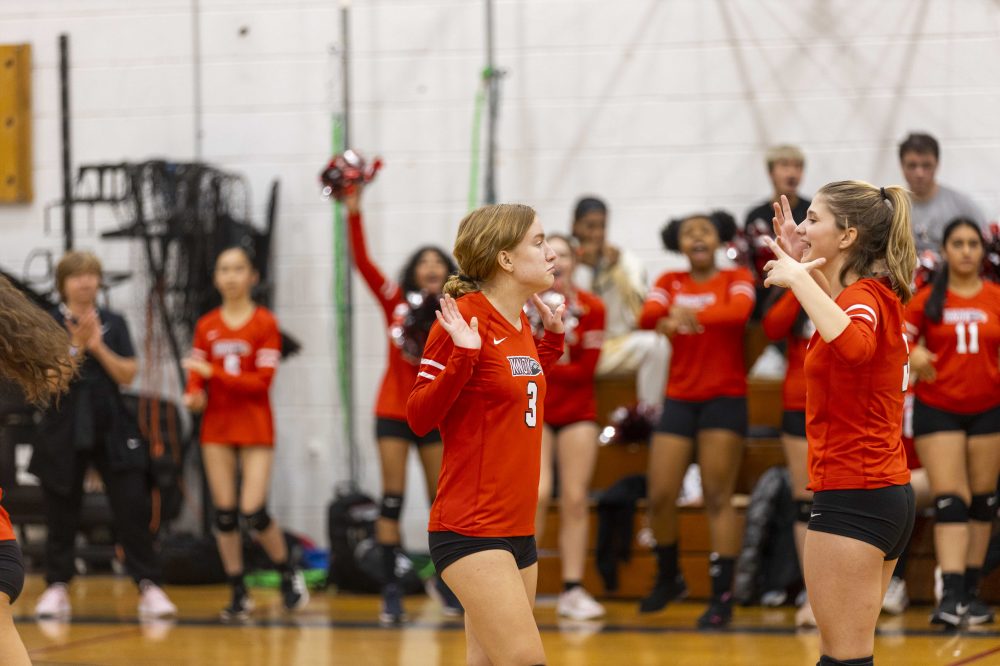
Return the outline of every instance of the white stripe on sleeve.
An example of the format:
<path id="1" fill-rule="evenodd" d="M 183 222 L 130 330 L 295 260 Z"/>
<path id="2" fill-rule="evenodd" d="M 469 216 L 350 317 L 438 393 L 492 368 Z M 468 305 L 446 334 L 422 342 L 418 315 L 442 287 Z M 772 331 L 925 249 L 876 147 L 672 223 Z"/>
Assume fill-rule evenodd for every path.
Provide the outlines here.
<path id="1" fill-rule="evenodd" d="M 867 320 L 871 324 L 873 328 L 877 328 L 878 321 L 876 312 L 870 306 L 862 304 L 855 304 L 845 308 L 845 313 L 847 313 L 849 317 Z"/>
<path id="2" fill-rule="evenodd" d="M 420 362 L 421 365 L 428 365 L 432 367 L 436 368 L 440 370 L 444 370 L 445 366 L 433 360 L 426 358 L 422 358 Z"/>
<path id="3" fill-rule="evenodd" d="M 433 380 L 437 377 L 434 375 L 432 375 L 426 372 L 421 371 L 417 373 L 419 377 L 423 377 L 430 380 Z"/>

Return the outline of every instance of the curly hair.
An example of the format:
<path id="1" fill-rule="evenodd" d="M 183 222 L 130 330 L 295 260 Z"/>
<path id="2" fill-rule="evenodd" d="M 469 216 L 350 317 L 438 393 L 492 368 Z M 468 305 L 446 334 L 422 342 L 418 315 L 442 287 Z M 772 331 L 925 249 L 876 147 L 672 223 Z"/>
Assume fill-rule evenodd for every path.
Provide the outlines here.
<path id="1" fill-rule="evenodd" d="M 53 396 L 65 391 L 76 372 L 76 364 L 71 354 L 68 333 L 50 315 L 34 304 L 5 278 L 0 277 L 0 376 L 12 381 L 20 387 L 28 401 L 40 406 L 48 406 Z"/>

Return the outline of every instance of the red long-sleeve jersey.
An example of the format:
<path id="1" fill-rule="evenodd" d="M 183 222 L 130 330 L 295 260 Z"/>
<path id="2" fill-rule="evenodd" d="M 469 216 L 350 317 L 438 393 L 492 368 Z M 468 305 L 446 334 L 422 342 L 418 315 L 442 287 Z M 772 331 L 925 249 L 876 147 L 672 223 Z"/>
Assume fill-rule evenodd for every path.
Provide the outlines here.
<path id="1" fill-rule="evenodd" d="M 937 375 L 934 381 L 919 380 L 914 386 L 914 394 L 921 402 L 938 409 L 959 414 L 972 414 L 989 410 L 1000 404 L 1000 302 L 1000 286 L 985 281 L 980 292 L 971 298 L 966 298 L 948 291 L 945 298 L 941 322 L 929 321 L 923 313 L 932 289 L 929 285 L 917 293 L 906 309 L 907 329 L 911 342 L 923 338 L 928 350 L 938 356 L 934 364 Z"/>
<path id="2" fill-rule="evenodd" d="M 762 320 L 762 326 L 767 337 L 773 340 L 787 339 L 787 370 L 783 385 L 783 406 L 786 411 L 804 411 L 806 407 L 806 386 L 804 370 L 804 362 L 810 339 L 815 330 L 810 320 L 805 327 L 804 335 L 797 335 L 793 329 L 802 309 L 792 290 L 787 290 L 771 306 Z"/>
<path id="3" fill-rule="evenodd" d="M 908 483 L 910 476 L 901 439 L 904 394 L 908 383 L 908 345 L 905 335 L 902 303 L 886 283 L 875 279 L 862 279 L 844 289 L 835 301 L 852 320 L 846 329 L 830 343 L 824 342 L 818 333 L 814 334 L 805 361 L 807 392 L 806 419 L 810 489 L 816 491 L 839 489 L 870 489 Z"/>
<path id="4" fill-rule="evenodd" d="M 208 398 L 202 421 L 201 442 L 237 445 L 272 445 L 274 441 L 274 429 L 269 397 L 269 390 L 281 356 L 281 338 L 277 322 L 271 311 L 258 305 L 249 321 L 238 329 L 230 329 L 222 318 L 220 309 L 212 310 L 201 318 L 196 326 L 191 356 L 208 361 L 213 365 L 213 376 L 207 380 L 193 371 L 189 376 L 187 392 L 206 390 Z"/>
<path id="5" fill-rule="evenodd" d="M 702 333 L 675 334 L 671 340 L 673 349 L 670 361 L 669 379 L 665 393 L 668 398 L 687 401 L 701 401 L 719 397 L 741 397 L 746 395 L 746 373 L 744 357 L 744 328 L 752 312 L 756 298 L 751 274 L 745 268 L 720 270 L 706 282 L 696 282 L 688 272 L 667 272 L 660 277 L 649 293 L 639 317 L 639 328 L 654 329 L 660 319 L 668 316 L 672 307 L 677 306 L 697 310 L 696 318 L 704 329 Z"/>
<path id="6" fill-rule="evenodd" d="M 415 433 L 422 435 L 439 426 L 444 448 L 437 493 L 430 513 L 429 531 L 450 531 L 469 536 L 524 536 L 533 535 L 541 455 L 540 448 L 546 389 L 546 374 L 563 353 L 564 336 L 548 333 L 536 346 L 527 317 L 522 312 L 519 330 L 506 320 L 481 292 L 463 295 L 457 302 L 460 313 L 468 322 L 476 316 L 482 344 L 480 349 L 456 348 L 447 332 L 436 322 L 430 332 L 416 381 L 407 404 L 408 423 Z"/>
<path id="7" fill-rule="evenodd" d="M 398 346 L 393 343 L 389 328 L 407 315 L 408 308 L 402 290 L 398 283 L 386 277 L 369 256 L 365 240 L 361 213 L 348 216 L 352 256 L 356 267 L 382 308 L 385 319 L 388 343 L 387 365 L 378 394 L 375 412 L 378 417 L 400 420 L 406 420 L 406 402 L 417 376 L 418 368 L 416 364 L 408 361 Z"/>
<path id="8" fill-rule="evenodd" d="M 5 509 L 0 504 L 0 541 L 14 540 L 16 537 L 13 530 L 9 516 Z M 2 501 L 3 494 L 3 490 L 0 488 L 0 501 Z"/>
<path id="9" fill-rule="evenodd" d="M 547 374 L 547 389 L 545 403 L 545 423 L 554 426 L 562 426 L 581 421 L 596 420 L 597 416 L 594 382 L 594 376 L 604 338 L 605 312 L 603 303 L 597 296 L 579 289 L 576 293 L 576 307 L 579 311 L 577 326 L 572 330 L 567 332 L 565 340 L 566 351 Z"/>

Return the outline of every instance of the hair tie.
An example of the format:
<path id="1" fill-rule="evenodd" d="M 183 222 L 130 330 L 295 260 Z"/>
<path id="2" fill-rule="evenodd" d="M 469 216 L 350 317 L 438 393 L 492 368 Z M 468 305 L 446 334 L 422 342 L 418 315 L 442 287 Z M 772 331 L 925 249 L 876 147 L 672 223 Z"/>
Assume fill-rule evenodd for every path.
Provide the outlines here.
<path id="1" fill-rule="evenodd" d="M 883 200 L 888 199 L 884 187 L 880 187 L 880 195 Z"/>
<path id="2" fill-rule="evenodd" d="M 475 279 L 463 273 L 458 273 L 457 276 L 461 281 L 466 282 L 475 283 L 476 281 Z"/>

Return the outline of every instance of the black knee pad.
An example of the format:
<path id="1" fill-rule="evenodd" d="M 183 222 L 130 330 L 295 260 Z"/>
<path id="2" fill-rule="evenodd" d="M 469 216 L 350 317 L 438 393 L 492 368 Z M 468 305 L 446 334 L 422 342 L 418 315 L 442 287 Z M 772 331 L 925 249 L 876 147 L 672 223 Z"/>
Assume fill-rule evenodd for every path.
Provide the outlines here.
<path id="1" fill-rule="evenodd" d="M 795 500 L 796 510 L 796 522 L 803 523 L 809 523 L 811 516 L 813 503 L 812 500 Z"/>
<path id="2" fill-rule="evenodd" d="M 965 523 L 969 521 L 969 507 L 961 496 L 953 495 L 939 495 L 934 498 L 936 521 L 940 524 Z"/>
<path id="3" fill-rule="evenodd" d="M 267 511 L 266 506 L 251 514 L 244 514 L 244 519 L 249 529 L 255 531 L 260 532 L 265 530 L 271 524 L 272 520 Z"/>
<path id="4" fill-rule="evenodd" d="M 239 526 L 238 519 L 238 512 L 234 509 L 217 509 L 215 516 L 215 524 L 218 531 L 224 533 L 232 532 L 237 530 Z"/>
<path id="5" fill-rule="evenodd" d="M 381 501 L 380 516 L 389 520 L 399 521 L 403 503 L 403 496 L 400 494 L 384 494 Z"/>
<path id="6" fill-rule="evenodd" d="M 985 522 L 992 522 L 994 516 L 996 511 L 997 501 L 997 497 L 995 493 L 988 493 L 984 494 L 976 494 L 972 496 L 972 500 L 968 512 L 968 516 L 970 520 Z"/>

